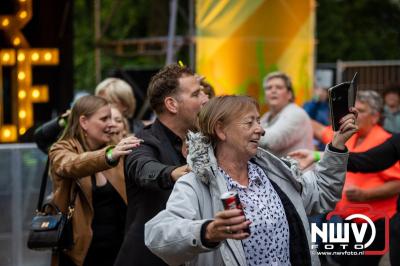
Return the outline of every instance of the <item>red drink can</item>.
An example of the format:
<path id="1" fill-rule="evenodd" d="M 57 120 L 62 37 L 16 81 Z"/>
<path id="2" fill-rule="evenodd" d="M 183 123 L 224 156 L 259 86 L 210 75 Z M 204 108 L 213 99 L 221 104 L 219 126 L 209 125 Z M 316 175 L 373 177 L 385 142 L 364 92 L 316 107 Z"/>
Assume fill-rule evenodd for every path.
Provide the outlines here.
<path id="1" fill-rule="evenodd" d="M 237 192 L 235 191 L 229 191 L 224 193 L 223 193 L 220 198 L 223 204 L 225 210 L 236 209 L 243 209 Z"/>
<path id="2" fill-rule="evenodd" d="M 220 198 L 223 204 L 225 210 L 238 209 L 244 210 L 243 209 L 242 204 L 241 204 L 238 193 L 235 191 L 230 191 L 223 193 Z M 250 230 L 251 229 L 247 228 L 243 230 L 243 231 L 249 234 L 250 234 Z"/>

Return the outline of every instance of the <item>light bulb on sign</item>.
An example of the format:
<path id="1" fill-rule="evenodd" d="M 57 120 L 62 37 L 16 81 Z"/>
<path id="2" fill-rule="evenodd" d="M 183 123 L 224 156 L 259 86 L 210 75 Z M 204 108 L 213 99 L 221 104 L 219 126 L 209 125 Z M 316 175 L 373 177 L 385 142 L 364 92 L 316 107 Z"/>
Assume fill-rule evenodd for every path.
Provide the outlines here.
<path id="1" fill-rule="evenodd" d="M 9 19 L 5 18 L 4 20 L 3 18 L 2 25 L 3 27 L 7 27 L 8 26 L 10 22 Z"/>
<path id="2" fill-rule="evenodd" d="M 26 132 L 26 128 L 23 128 L 23 127 L 19 129 L 19 134 L 22 135 Z"/>
<path id="3" fill-rule="evenodd" d="M 4 53 L 2 57 L 2 59 L 5 63 L 6 62 L 10 60 L 10 54 L 8 53 Z"/>
<path id="4" fill-rule="evenodd" d="M 20 63 L 21 62 L 25 60 L 25 54 L 21 52 L 19 53 L 18 54 L 17 59 Z"/>
<path id="5" fill-rule="evenodd" d="M 39 58 L 39 54 L 36 52 L 32 54 L 31 57 L 32 61 L 37 61 Z"/>
<path id="6" fill-rule="evenodd" d="M 50 61 L 52 58 L 52 54 L 50 52 L 46 52 L 44 56 L 44 58 L 46 61 Z"/>
<path id="7" fill-rule="evenodd" d="M 21 90 L 20 92 L 19 90 L 18 96 L 20 99 L 24 99 L 26 96 L 26 91 L 25 90 Z"/>
<path id="8" fill-rule="evenodd" d="M 34 98 L 38 98 L 40 95 L 40 91 L 37 89 L 36 89 L 32 91 L 32 97 Z"/>
<path id="9" fill-rule="evenodd" d="M 21 11 L 19 14 L 19 18 L 22 19 L 26 18 L 27 16 L 27 12 L 25 11 Z"/>
<path id="10" fill-rule="evenodd" d="M 21 42 L 21 41 L 19 37 L 15 37 L 17 38 L 14 38 L 13 42 L 14 46 L 18 46 Z"/>
<path id="11" fill-rule="evenodd" d="M 5 129 L 4 131 L 3 129 L 3 137 L 5 138 L 9 138 L 11 135 L 11 131 L 9 129 Z"/>
<path id="12" fill-rule="evenodd" d="M 26 111 L 25 110 L 21 110 L 20 112 L 19 110 L 19 118 L 23 119 L 26 118 Z"/>
<path id="13" fill-rule="evenodd" d="M 26 76 L 25 72 L 21 71 L 18 73 L 18 79 L 20 80 L 24 80 Z"/>

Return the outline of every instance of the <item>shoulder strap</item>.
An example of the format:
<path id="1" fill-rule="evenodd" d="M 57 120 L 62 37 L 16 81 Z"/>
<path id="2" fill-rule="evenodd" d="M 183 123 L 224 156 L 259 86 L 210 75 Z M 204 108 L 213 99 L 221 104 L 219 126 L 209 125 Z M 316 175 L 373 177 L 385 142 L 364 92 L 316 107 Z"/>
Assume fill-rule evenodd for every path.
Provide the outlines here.
<path id="1" fill-rule="evenodd" d="M 42 211 L 44 196 L 46 190 L 48 175 L 49 166 L 50 162 L 48 155 L 45 168 L 42 175 L 42 178 L 40 190 L 38 200 L 36 211 L 38 212 Z M 69 212 L 74 209 L 75 201 L 78 191 L 78 190 L 75 186 L 74 191 L 72 198 L 69 203 Z"/>
<path id="2" fill-rule="evenodd" d="M 75 201 L 78 191 L 78 187 L 77 189 L 78 184 L 76 181 L 73 194 L 72 198 L 69 203 L 68 206 L 68 218 L 69 220 L 72 216 L 74 212 L 75 208 Z"/>
<path id="3" fill-rule="evenodd" d="M 49 165 L 49 158 L 47 155 L 47 159 L 45 168 L 42 175 L 42 179 L 41 184 L 38 201 L 36 210 L 37 212 L 41 211 L 43 202 L 44 196 L 46 189 L 48 175 Z"/>

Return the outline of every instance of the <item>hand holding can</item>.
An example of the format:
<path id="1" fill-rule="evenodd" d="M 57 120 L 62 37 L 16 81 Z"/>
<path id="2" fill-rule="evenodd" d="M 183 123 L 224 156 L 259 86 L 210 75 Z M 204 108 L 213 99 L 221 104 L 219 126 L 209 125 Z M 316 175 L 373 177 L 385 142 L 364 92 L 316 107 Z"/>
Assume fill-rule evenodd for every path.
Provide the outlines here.
<path id="1" fill-rule="evenodd" d="M 238 209 L 242 210 L 243 212 L 243 207 L 240 201 L 238 193 L 235 191 L 230 191 L 223 193 L 220 198 L 223 204 L 225 210 Z M 250 234 L 250 230 L 249 227 L 241 231 Z"/>

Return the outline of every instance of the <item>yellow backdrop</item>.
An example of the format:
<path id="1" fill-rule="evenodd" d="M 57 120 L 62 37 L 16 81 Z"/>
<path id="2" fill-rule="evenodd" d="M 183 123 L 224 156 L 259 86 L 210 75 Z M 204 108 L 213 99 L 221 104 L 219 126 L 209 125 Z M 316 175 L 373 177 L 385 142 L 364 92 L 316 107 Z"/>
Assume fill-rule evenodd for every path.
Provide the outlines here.
<path id="1" fill-rule="evenodd" d="M 197 72 L 205 76 L 210 83 L 215 87 L 217 94 L 231 94 L 236 93 L 249 95 L 258 98 L 260 103 L 264 103 L 264 93 L 262 87 L 262 79 L 268 72 L 279 70 L 285 72 L 291 76 L 296 94 L 296 102 L 300 104 L 310 98 L 313 83 L 315 8 L 315 0 L 233 0 L 229 1 L 207 0 L 198 0 L 196 6 L 197 46 L 196 61 Z"/>

